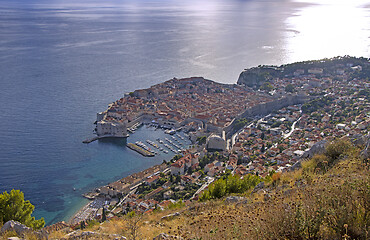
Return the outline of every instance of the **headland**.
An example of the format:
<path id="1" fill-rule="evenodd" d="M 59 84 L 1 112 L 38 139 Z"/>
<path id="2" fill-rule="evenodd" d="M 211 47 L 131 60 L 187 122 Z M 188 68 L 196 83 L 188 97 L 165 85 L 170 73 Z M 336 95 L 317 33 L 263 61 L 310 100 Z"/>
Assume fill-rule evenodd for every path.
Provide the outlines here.
<path id="1" fill-rule="evenodd" d="M 102 207 L 107 210 L 109 216 L 124 214 L 132 210 L 143 212 L 153 211 L 154 208 L 163 208 L 180 199 L 189 200 L 197 199 L 204 189 L 216 179 L 226 174 L 236 174 L 240 176 L 256 175 L 263 179 L 270 176 L 271 172 L 284 172 L 296 168 L 303 159 L 323 150 L 324 143 L 336 138 L 346 136 L 352 139 L 363 139 L 369 132 L 370 120 L 369 97 L 369 83 L 370 64 L 369 59 L 346 57 L 339 57 L 331 59 L 290 64 L 281 66 L 261 66 L 243 71 L 239 76 L 238 84 L 222 84 L 199 77 L 180 79 L 175 78 L 149 88 L 135 91 L 127 94 L 122 98 L 109 105 L 107 110 L 97 114 L 96 131 L 98 137 L 115 135 L 126 137 L 125 131 L 135 132 L 133 127 L 143 124 L 150 126 L 167 129 L 169 134 L 174 133 L 175 129 L 181 129 L 195 145 L 187 149 L 183 149 L 171 160 L 97 189 L 87 197 L 95 199 L 93 203 L 71 221 L 74 223 L 89 218 L 101 218 Z M 177 145 L 172 140 L 166 139 L 173 146 Z"/>

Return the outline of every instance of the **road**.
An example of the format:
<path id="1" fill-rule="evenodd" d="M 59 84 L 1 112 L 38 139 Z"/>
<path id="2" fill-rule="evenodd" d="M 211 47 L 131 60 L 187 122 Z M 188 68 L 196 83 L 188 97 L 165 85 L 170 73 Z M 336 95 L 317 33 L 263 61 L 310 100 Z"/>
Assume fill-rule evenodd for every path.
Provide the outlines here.
<path id="1" fill-rule="evenodd" d="M 213 177 L 209 177 L 207 182 L 202 185 L 194 194 L 191 199 L 192 199 L 202 191 L 210 184 L 215 180 Z"/>
<path id="2" fill-rule="evenodd" d="M 112 212 L 118 207 L 122 205 L 125 200 L 126 200 L 128 196 L 135 193 L 137 189 L 137 188 L 134 189 L 129 192 L 131 193 L 128 193 L 125 197 L 124 196 L 121 200 L 111 211 Z"/>
<path id="3" fill-rule="evenodd" d="M 283 139 L 285 139 L 289 137 L 290 137 L 290 135 L 294 132 L 296 123 L 299 121 L 300 121 L 301 117 L 299 117 L 292 125 L 291 131 L 289 133 L 285 134 L 283 134 Z"/>
<path id="4" fill-rule="evenodd" d="M 251 123 L 246 127 L 244 127 L 235 133 L 232 137 L 230 137 L 232 138 L 227 140 L 227 144 L 226 148 L 227 150 L 231 150 L 234 145 L 236 141 L 236 139 L 239 134 L 240 133 L 246 128 L 250 128 L 254 125 L 254 121 L 251 122 L 253 123 Z M 256 126 L 262 122 L 264 118 L 268 117 L 272 114 L 269 114 L 263 117 L 258 120 L 257 119 Z"/>

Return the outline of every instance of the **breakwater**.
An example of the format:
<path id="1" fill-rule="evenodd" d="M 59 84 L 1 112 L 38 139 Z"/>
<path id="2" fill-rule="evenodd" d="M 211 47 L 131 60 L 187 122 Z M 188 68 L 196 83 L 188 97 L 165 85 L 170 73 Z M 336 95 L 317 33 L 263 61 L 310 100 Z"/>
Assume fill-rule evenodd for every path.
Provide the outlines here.
<path id="1" fill-rule="evenodd" d="M 146 157 L 154 157 L 154 154 L 144 149 L 133 143 L 129 143 L 128 142 L 127 147 L 137 152 Z"/>

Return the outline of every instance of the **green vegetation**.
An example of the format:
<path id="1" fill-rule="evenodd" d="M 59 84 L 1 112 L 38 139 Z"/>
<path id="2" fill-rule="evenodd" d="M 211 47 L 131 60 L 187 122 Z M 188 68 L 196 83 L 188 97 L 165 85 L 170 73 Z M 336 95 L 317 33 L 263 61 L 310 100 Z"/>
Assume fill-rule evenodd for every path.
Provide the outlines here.
<path id="1" fill-rule="evenodd" d="M 179 201 L 169 204 L 168 208 L 171 209 L 176 209 L 184 207 L 185 205 L 182 200 L 181 198 Z"/>
<path id="2" fill-rule="evenodd" d="M 215 153 L 205 155 L 205 156 L 199 159 L 199 167 L 202 169 L 208 164 L 216 160 L 222 161 L 226 161 L 228 159 L 224 156 L 219 154 L 219 152 L 213 152 Z"/>
<path id="3" fill-rule="evenodd" d="M 302 109 L 301 107 L 303 113 L 308 114 L 309 114 L 325 107 L 330 105 L 334 99 L 333 97 L 327 96 L 326 97 L 320 98 L 315 99 L 303 104 Z"/>
<path id="4" fill-rule="evenodd" d="M 175 200 L 182 199 L 190 199 L 199 188 L 199 186 L 195 184 L 191 183 L 192 184 L 187 183 L 182 190 L 176 187 L 171 187 L 172 192 L 173 190 L 173 194 L 171 197 L 171 199 Z M 158 200 L 164 200 L 162 196 L 162 198 Z"/>
<path id="5" fill-rule="evenodd" d="M 46 224 L 43 218 L 36 220 L 31 215 L 35 207 L 27 200 L 26 202 L 24 199 L 24 194 L 20 190 L 16 190 L 12 189 L 10 193 L 4 192 L 0 195 L 0 222 L 4 223 L 11 220 L 17 221 L 25 225 L 34 229 L 40 229 Z"/>
<path id="6" fill-rule="evenodd" d="M 258 176 L 249 174 L 243 178 L 238 177 L 240 176 L 234 175 L 229 175 L 227 179 L 219 179 L 213 183 L 209 185 L 208 190 L 204 191 L 202 195 L 199 199 L 201 201 L 205 201 L 207 200 L 221 198 L 229 194 L 236 193 L 244 193 L 257 185 L 261 180 Z"/>
<path id="7" fill-rule="evenodd" d="M 202 137 L 198 137 L 196 140 L 196 142 L 200 145 L 207 143 L 206 142 L 207 137 L 205 136 L 200 136 Z"/>
<path id="8" fill-rule="evenodd" d="M 178 160 L 184 156 L 182 154 L 178 154 L 174 156 L 171 160 L 171 162 L 174 162 Z"/>
<path id="9" fill-rule="evenodd" d="M 294 86 L 292 84 L 288 84 L 287 86 L 286 84 L 285 91 L 288 92 L 294 92 L 295 90 Z"/>
<path id="10" fill-rule="evenodd" d="M 192 203 L 179 201 L 170 205 L 163 211 L 155 211 L 147 214 L 137 215 L 133 211 L 124 217 L 109 220 L 100 225 L 89 227 L 89 231 L 104 232 L 112 234 L 123 234 L 131 239 L 139 238 L 152 239 L 162 233 L 187 239 L 297 239 L 301 240 L 318 239 L 354 239 L 365 240 L 369 238 L 370 215 L 370 182 L 369 163 L 362 160 L 359 154 L 363 148 L 353 146 L 351 142 L 345 139 L 338 139 L 327 145 L 324 153 L 302 162 L 302 168 L 293 172 L 277 173 L 273 171 L 264 179 L 265 185 L 260 191 L 250 191 L 261 179 L 256 176 L 248 175 L 243 178 L 226 174 L 209 186 L 209 190 L 205 191 L 200 200 L 210 200 L 201 203 L 197 202 Z M 218 199 L 232 193 L 241 194 L 244 198 L 235 203 L 224 201 Z M 205 156 L 204 161 L 214 158 L 222 159 L 222 154 Z M 158 224 L 158 220 L 165 216 L 170 216 L 163 224 Z M 64 235 L 54 234 L 52 239 L 61 239 Z M 178 211 L 180 215 L 172 215 Z"/>
<path id="11" fill-rule="evenodd" d="M 358 65 L 362 66 L 362 70 L 361 71 L 357 70 L 352 72 L 350 78 L 353 79 L 355 78 L 360 79 L 368 79 L 370 75 L 370 66 L 362 64 L 355 64 Z"/>
<path id="12" fill-rule="evenodd" d="M 233 132 L 235 132 L 239 130 L 245 126 L 249 121 L 249 120 L 245 118 L 240 118 L 242 119 L 236 119 L 233 123 Z"/>
<path id="13" fill-rule="evenodd" d="M 253 68 L 247 69 L 241 73 L 237 83 L 246 85 L 250 87 L 260 86 L 267 82 L 272 78 L 278 77 L 293 76 L 295 71 L 299 70 L 303 70 L 307 73 L 308 69 L 316 68 L 320 68 L 324 69 L 324 74 L 330 74 L 336 76 L 337 74 L 338 65 L 347 66 L 347 64 L 351 64 L 354 66 L 362 66 L 362 71 L 354 71 L 350 74 L 352 79 L 356 78 L 358 79 L 362 78 L 367 79 L 370 75 L 370 66 L 367 65 L 369 59 L 361 57 L 359 58 L 347 56 L 342 57 L 326 58 L 325 59 L 300 62 L 278 66 L 269 66 L 261 65 L 257 67 Z"/>
<path id="14" fill-rule="evenodd" d="M 273 86 L 270 84 L 272 83 L 266 82 L 264 83 L 263 83 L 261 87 L 260 88 L 260 89 L 265 91 L 269 91 L 273 90 Z"/>
<path id="15" fill-rule="evenodd" d="M 331 74 L 335 74 L 339 64 L 345 65 L 349 64 L 353 64 L 354 66 L 359 65 L 363 67 L 365 66 L 368 60 L 369 59 L 361 57 L 359 58 L 347 56 L 342 56 L 344 57 L 339 56 L 339 57 L 330 58 L 326 58 L 319 60 L 315 60 L 300 62 L 284 65 L 280 66 L 284 68 L 284 71 L 280 74 L 283 75 L 292 75 L 296 70 L 301 69 L 305 70 L 307 72 L 308 69 L 315 68 L 323 68 L 325 73 Z"/>

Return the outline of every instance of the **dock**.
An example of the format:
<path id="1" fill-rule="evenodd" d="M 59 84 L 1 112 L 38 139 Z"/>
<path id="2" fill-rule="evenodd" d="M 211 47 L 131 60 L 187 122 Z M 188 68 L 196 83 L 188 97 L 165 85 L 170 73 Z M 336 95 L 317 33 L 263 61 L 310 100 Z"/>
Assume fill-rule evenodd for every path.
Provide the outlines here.
<path id="1" fill-rule="evenodd" d="M 82 141 L 83 143 L 88 144 L 94 141 L 105 138 L 126 138 L 130 136 L 128 134 L 124 136 L 111 135 L 107 135 L 97 136 L 90 138 L 87 139 Z"/>
<path id="2" fill-rule="evenodd" d="M 128 143 L 127 146 L 128 147 L 133 150 L 137 152 L 146 157 L 154 157 L 155 155 L 155 154 L 148 151 L 144 149 L 133 143 Z"/>
<path id="3" fill-rule="evenodd" d="M 86 144 L 90 143 L 99 139 L 99 137 L 92 137 L 94 138 L 89 138 L 83 141 L 82 142 Z"/>
<path id="4" fill-rule="evenodd" d="M 82 196 L 90 200 L 92 200 L 96 198 L 98 195 L 99 197 L 99 193 L 95 191 L 91 191 L 93 192 L 90 192 L 82 194 Z"/>

